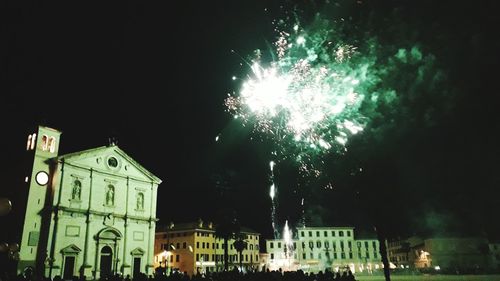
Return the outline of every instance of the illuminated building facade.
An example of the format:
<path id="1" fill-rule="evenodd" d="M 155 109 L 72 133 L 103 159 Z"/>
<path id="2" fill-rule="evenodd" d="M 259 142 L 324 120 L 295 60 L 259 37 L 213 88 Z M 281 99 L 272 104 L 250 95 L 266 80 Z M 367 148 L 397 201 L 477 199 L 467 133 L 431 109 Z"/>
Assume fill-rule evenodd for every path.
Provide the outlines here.
<path id="1" fill-rule="evenodd" d="M 415 262 L 418 258 L 421 263 L 425 264 L 425 260 L 420 257 L 422 257 L 424 241 L 423 239 L 417 236 L 413 236 L 409 238 L 404 240 L 398 239 L 390 240 L 387 244 L 387 248 L 388 258 L 394 267 L 401 268 L 415 268 Z"/>
<path id="2" fill-rule="evenodd" d="M 497 271 L 500 271 L 500 243 L 494 243 L 490 242 L 489 244 L 489 248 L 491 255 L 492 264 L 492 268 Z"/>
<path id="3" fill-rule="evenodd" d="M 285 243 L 283 239 L 272 239 L 266 240 L 266 248 L 269 255 L 267 266 L 270 270 L 294 270 L 301 269 L 306 272 L 318 272 L 327 270 L 336 271 L 348 268 L 353 272 L 366 271 L 371 272 L 382 267 L 381 258 L 379 252 L 379 242 L 375 239 L 354 239 L 354 227 L 305 227 L 298 229 L 291 243 L 291 247 L 284 247 Z"/>
<path id="4" fill-rule="evenodd" d="M 168 274 L 173 271 L 186 272 L 190 275 L 207 272 L 220 271 L 224 269 L 224 240 L 216 237 L 215 232 L 215 225 L 210 222 L 204 222 L 200 220 L 197 222 L 189 223 L 171 224 L 163 229 L 159 229 L 156 234 L 154 264 L 157 269 L 163 268 Z M 242 253 L 241 263 L 244 270 L 258 269 L 259 265 L 259 240 L 260 234 L 250 229 L 242 227 L 240 232 L 245 236 L 246 246 Z M 240 265 L 240 256 L 234 247 L 234 240 L 228 240 L 228 259 L 230 268 Z"/>
<path id="5" fill-rule="evenodd" d="M 156 218 L 156 205 L 157 189 L 161 180 L 149 172 L 114 144 L 60 156 L 58 154 L 61 133 L 53 129 L 40 126 L 36 132 L 29 135 L 26 147 L 30 160 L 33 165 L 27 180 L 29 191 L 20 249 L 19 272 L 31 267 L 38 273 L 46 277 L 60 276 L 67 279 L 73 276 L 84 276 L 88 279 L 97 279 L 117 273 L 134 276 L 140 273 L 153 274 L 153 253 Z"/>
<path id="6" fill-rule="evenodd" d="M 390 261 L 397 267 L 408 267 L 412 268 L 433 270 L 452 273 L 461 272 L 477 272 L 490 270 L 495 268 L 493 245 L 489 243 L 486 238 L 478 237 L 445 237 L 424 239 L 417 237 L 410 237 L 410 238 L 397 241 L 388 242 L 388 256 Z M 407 256 L 406 260 L 401 256 Z"/>

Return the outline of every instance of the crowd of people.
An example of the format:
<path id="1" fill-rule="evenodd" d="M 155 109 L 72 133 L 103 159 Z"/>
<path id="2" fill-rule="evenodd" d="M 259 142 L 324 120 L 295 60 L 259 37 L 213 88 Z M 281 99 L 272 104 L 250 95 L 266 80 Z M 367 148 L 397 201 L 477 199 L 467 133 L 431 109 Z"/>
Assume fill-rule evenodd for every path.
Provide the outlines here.
<path id="1" fill-rule="evenodd" d="M 236 269 L 231 271 L 222 272 L 198 273 L 190 277 L 187 273 L 175 272 L 169 275 L 150 275 L 140 274 L 132 279 L 128 274 L 127 276 L 117 275 L 101 278 L 102 281 L 355 281 L 356 279 L 350 270 L 336 273 L 329 271 L 314 273 L 307 273 L 301 270 L 288 272 L 276 271 L 258 271 L 243 273 Z M 0 281 L 66 281 L 69 279 L 64 279 L 59 276 L 54 277 L 53 280 L 46 278 L 37 278 L 34 276 L 19 275 L 15 278 L 10 278 L 7 276 L 3 276 Z M 86 277 L 79 277 L 75 276 L 69 281 L 84 281 Z"/>

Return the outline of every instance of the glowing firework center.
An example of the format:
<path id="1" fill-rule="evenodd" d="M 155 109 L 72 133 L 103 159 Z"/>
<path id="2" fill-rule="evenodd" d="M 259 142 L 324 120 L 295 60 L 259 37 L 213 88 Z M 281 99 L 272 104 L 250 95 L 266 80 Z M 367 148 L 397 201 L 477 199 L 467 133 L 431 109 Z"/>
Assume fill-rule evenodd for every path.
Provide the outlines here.
<path id="1" fill-rule="evenodd" d="M 301 153 L 308 153 L 307 150 L 328 150 L 334 146 L 344 147 L 349 136 L 362 131 L 364 126 L 364 116 L 358 111 L 365 95 L 360 94 L 369 78 L 368 70 L 372 62 L 365 59 L 362 64 L 352 64 L 349 60 L 355 53 L 356 47 L 339 43 L 334 49 L 329 43 L 326 47 L 318 47 L 327 39 L 317 34 L 308 35 L 297 32 L 293 35 L 283 32 L 276 43 L 278 59 L 267 66 L 262 65 L 258 60 L 254 60 L 251 66 L 251 73 L 242 85 L 239 95 L 230 95 L 226 100 L 226 107 L 237 117 L 254 124 L 255 130 L 270 134 L 281 145 L 288 143 L 301 148 Z"/>

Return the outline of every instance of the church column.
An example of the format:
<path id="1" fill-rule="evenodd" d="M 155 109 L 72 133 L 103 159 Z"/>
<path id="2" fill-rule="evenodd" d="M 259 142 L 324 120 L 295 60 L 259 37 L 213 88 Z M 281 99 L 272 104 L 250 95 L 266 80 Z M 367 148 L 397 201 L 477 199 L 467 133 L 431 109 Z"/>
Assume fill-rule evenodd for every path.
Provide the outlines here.
<path id="1" fill-rule="evenodd" d="M 86 214 L 86 231 L 85 235 L 84 254 L 83 252 L 84 258 L 84 262 L 81 271 L 81 275 L 85 276 L 88 278 L 92 277 L 91 276 L 91 269 L 92 267 L 89 262 L 89 233 L 90 231 L 91 213 L 90 214 L 92 198 L 93 176 L 93 170 L 91 167 L 90 171 L 90 175 L 89 180 L 90 178 L 89 189 L 88 206 Z"/>
<path id="2" fill-rule="evenodd" d="M 154 265 L 153 263 L 154 249 L 155 227 L 155 213 L 152 211 L 156 209 L 152 207 L 156 203 L 154 195 L 154 182 L 151 182 L 151 193 L 149 219 L 148 225 L 149 224 L 148 246 L 147 253 L 147 265 L 146 270 L 147 274 L 152 274 Z"/>
<path id="3" fill-rule="evenodd" d="M 128 261 L 129 256 L 127 256 L 128 228 L 129 221 L 128 217 L 129 201 L 130 186 L 129 185 L 130 180 L 128 176 L 127 177 L 127 183 L 126 188 L 127 192 L 126 199 L 126 210 L 124 220 L 124 230 L 123 249 L 122 272 L 123 276 L 126 276 L 126 274 L 130 274 L 130 269 L 129 271 L 130 265 L 127 261 Z"/>

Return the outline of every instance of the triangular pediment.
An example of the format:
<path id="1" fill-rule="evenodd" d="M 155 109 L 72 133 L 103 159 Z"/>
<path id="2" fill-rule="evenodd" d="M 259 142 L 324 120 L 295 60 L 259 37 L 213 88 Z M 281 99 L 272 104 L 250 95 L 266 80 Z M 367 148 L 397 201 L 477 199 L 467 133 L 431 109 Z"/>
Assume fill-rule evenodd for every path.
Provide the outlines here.
<path id="1" fill-rule="evenodd" d="M 80 252 L 81 250 L 80 248 L 73 244 L 72 244 L 68 246 L 62 249 L 61 248 L 61 253 L 66 254 L 76 254 Z"/>
<path id="2" fill-rule="evenodd" d="M 141 256 L 145 254 L 145 251 L 142 249 L 138 247 L 136 248 L 135 249 L 131 251 L 131 255 L 136 256 Z"/>
<path id="3" fill-rule="evenodd" d="M 137 178 L 146 181 L 151 181 L 157 184 L 161 184 L 161 180 L 146 169 L 116 145 L 112 145 L 110 146 L 104 146 L 68 154 L 57 157 L 57 161 L 68 163 L 72 165 L 83 167 L 114 174 L 118 174 L 126 177 Z"/>

